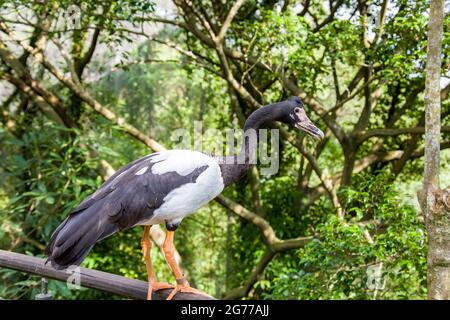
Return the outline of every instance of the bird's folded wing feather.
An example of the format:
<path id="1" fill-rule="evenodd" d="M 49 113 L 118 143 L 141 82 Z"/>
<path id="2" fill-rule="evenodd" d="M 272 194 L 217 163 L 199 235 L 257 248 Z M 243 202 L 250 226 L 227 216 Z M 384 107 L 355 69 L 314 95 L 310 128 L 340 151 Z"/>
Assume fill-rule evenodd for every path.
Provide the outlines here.
<path id="1" fill-rule="evenodd" d="M 199 156 L 198 153 L 180 150 L 173 150 L 155 153 L 139 159 L 127 165 L 119 170 L 105 182 L 97 191 L 87 198 L 76 208 L 72 211 L 71 216 L 83 211 L 95 205 L 100 209 L 94 214 L 103 216 L 108 215 L 110 221 L 118 225 L 120 229 L 131 227 L 144 220 L 150 219 L 154 211 L 162 205 L 167 194 L 185 184 L 195 182 L 199 175 L 207 169 L 211 163 L 205 159 L 206 155 Z"/>

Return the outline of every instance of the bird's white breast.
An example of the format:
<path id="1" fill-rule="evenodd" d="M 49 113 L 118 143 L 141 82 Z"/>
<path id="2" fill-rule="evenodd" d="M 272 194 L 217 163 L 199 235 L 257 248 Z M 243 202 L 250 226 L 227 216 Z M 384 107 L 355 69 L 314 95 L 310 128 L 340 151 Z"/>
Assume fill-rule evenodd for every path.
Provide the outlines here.
<path id="1" fill-rule="evenodd" d="M 152 218 L 146 223 L 162 223 L 166 220 L 180 220 L 186 216 L 196 211 L 201 207 L 213 199 L 223 191 L 224 186 L 220 168 L 216 160 L 200 152 L 187 150 L 172 150 L 162 152 L 150 159 L 154 164 L 151 169 L 153 174 L 162 174 L 175 171 L 180 175 L 188 175 L 196 169 L 206 166 L 207 167 L 197 178 L 195 182 L 184 184 L 170 191 L 164 198 L 163 204 L 159 208 L 155 210 Z"/>

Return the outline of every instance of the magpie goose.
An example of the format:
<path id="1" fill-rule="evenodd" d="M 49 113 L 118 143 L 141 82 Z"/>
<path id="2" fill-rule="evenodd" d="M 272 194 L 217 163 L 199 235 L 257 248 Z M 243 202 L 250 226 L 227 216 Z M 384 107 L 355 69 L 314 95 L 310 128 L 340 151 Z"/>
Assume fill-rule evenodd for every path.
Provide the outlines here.
<path id="1" fill-rule="evenodd" d="M 193 213 L 219 195 L 223 189 L 243 177 L 249 170 L 253 164 L 249 155 L 256 146 L 245 136 L 240 155 L 216 157 L 199 152 L 188 150 L 171 150 L 153 153 L 137 160 L 123 167 L 112 176 L 95 192 L 79 204 L 53 233 L 46 251 L 49 261 L 54 268 L 63 269 L 73 265 L 79 265 L 97 242 L 119 231 L 139 225 L 144 226 L 144 234 L 141 242 L 147 270 L 149 285 L 147 299 L 151 299 L 152 291 L 168 288 L 174 288 L 167 299 L 171 299 L 178 291 L 200 293 L 189 285 L 174 258 L 174 232 L 185 217 Z M 277 121 L 293 126 L 316 138 L 323 138 L 324 133 L 311 122 L 306 114 L 301 99 L 296 96 L 287 100 L 262 107 L 251 114 L 245 122 L 244 131 L 260 129 L 270 122 Z M 167 283 L 157 282 L 152 269 L 150 257 L 151 243 L 149 239 L 150 227 L 156 224 L 165 224 L 167 229 L 166 237 L 162 250 L 166 260 L 174 275 L 177 283 L 175 287 Z"/>

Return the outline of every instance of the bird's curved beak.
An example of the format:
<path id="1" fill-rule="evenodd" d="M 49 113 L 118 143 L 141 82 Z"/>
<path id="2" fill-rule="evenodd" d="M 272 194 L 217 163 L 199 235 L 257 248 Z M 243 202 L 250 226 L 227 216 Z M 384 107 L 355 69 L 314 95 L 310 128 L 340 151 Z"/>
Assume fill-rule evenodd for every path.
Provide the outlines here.
<path id="1" fill-rule="evenodd" d="M 295 126 L 296 127 L 301 130 L 304 131 L 315 139 L 320 140 L 324 138 L 324 134 L 322 130 L 321 130 L 311 123 L 307 124 L 301 123 L 296 123 Z"/>
<path id="2" fill-rule="evenodd" d="M 303 113 L 300 117 L 300 121 L 299 121 L 295 123 L 295 127 L 305 132 L 311 136 L 315 139 L 320 140 L 324 138 L 324 134 L 322 130 L 315 126 L 307 116 L 306 114 L 302 109 Z"/>

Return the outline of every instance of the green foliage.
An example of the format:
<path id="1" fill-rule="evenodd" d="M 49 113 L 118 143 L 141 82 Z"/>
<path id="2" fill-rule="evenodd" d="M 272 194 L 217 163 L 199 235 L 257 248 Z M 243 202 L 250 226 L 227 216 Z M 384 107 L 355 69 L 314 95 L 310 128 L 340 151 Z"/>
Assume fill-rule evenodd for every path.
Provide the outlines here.
<path id="1" fill-rule="evenodd" d="M 299 299 L 422 299 L 426 297 L 426 251 L 425 230 L 420 218 L 412 207 L 401 203 L 388 175 L 381 173 L 376 176 L 371 176 L 364 174 L 355 177 L 357 181 L 353 187 L 343 190 L 344 203 L 347 215 L 353 217 L 344 223 L 334 214 L 328 213 L 326 221 L 318 225 L 315 231 L 318 236 L 295 254 L 291 256 L 290 263 L 284 263 L 286 258 L 280 259 L 271 267 L 267 277 L 273 290 L 265 296 L 278 299 L 294 298 Z M 369 242 L 364 234 L 367 230 L 372 235 L 373 243 Z"/>
<path id="2" fill-rule="evenodd" d="M 0 248 L 36 255 L 42 255 L 42 250 L 56 227 L 79 202 L 78 198 L 83 198 L 92 193 L 102 182 L 96 173 L 97 159 L 88 159 L 86 148 L 82 146 L 87 142 L 75 131 L 62 128 L 37 117 L 27 129 L 31 129 L 43 125 L 47 130 L 28 130 L 21 137 L 16 137 L 2 130 L 1 134 L 3 157 L 0 171 L 1 181 L 0 187 L 3 193 L 10 195 L 2 203 L 0 210 L 1 221 Z M 0 285 L 0 294 L 12 297 L 21 297 L 24 293 L 23 288 L 38 286 L 39 283 L 15 272 L 4 271 Z M 28 279 L 20 281 L 17 285 L 18 279 Z M 22 289 L 17 290 L 18 286 Z"/>

